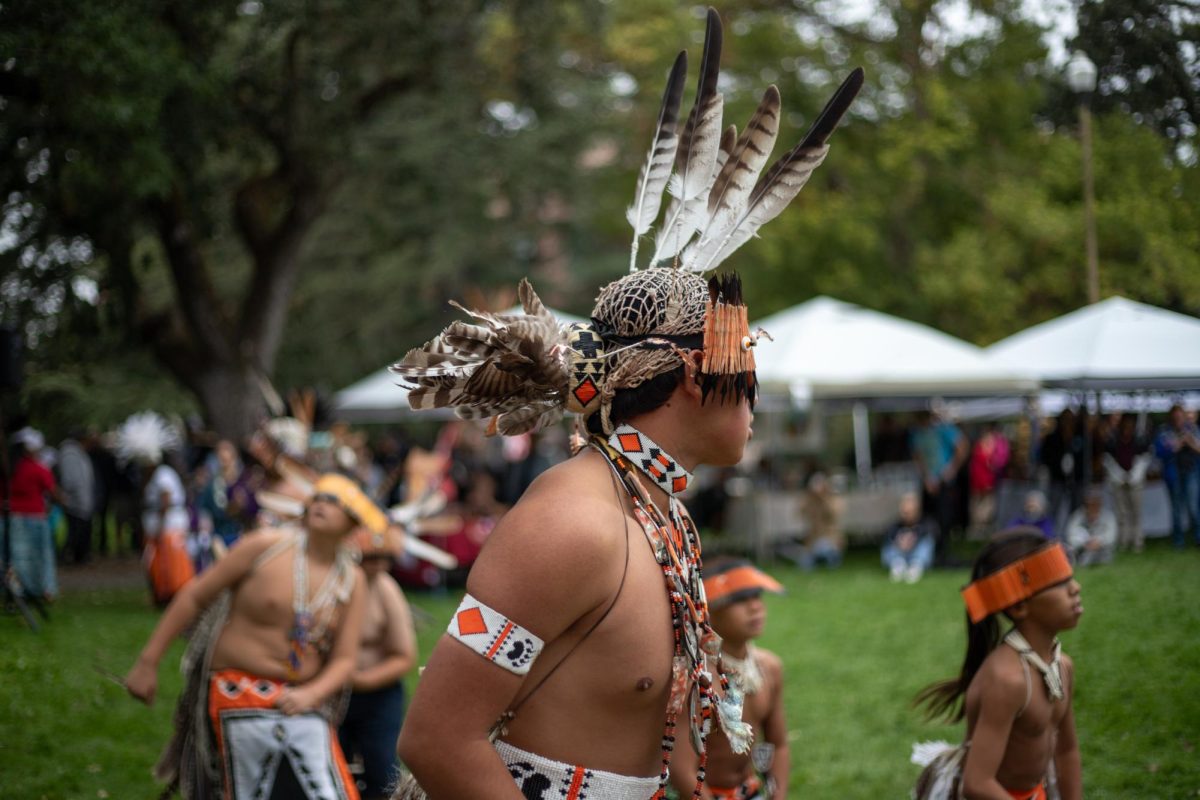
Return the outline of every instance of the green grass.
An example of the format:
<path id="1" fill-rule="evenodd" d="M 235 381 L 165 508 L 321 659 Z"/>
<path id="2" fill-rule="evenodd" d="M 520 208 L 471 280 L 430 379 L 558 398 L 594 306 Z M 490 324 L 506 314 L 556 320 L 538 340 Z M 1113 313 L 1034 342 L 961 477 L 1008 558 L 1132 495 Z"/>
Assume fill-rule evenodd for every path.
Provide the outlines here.
<path id="1" fill-rule="evenodd" d="M 962 614 L 956 597 L 966 571 L 935 572 L 915 586 L 887 582 L 873 552 L 855 553 L 841 571 L 806 574 L 783 566 L 771 570 L 788 586 L 788 596 L 768 600 L 770 618 L 761 645 L 782 654 L 786 665 L 788 722 L 792 740 L 791 796 L 809 798 L 905 798 L 918 769 L 907 762 L 913 740 L 961 737 L 961 727 L 927 724 L 907 704 L 919 687 L 957 671 L 964 647 Z M 16 616 L 0 616 L 0 796 L 8 800 L 142 799 L 158 794 L 149 771 L 167 734 L 178 685 L 178 644 L 163 663 L 159 703 L 147 710 L 94 671 L 94 663 L 123 674 L 157 619 L 142 589 L 68 594 L 52 609 L 53 619 L 39 634 L 30 633 Z M 1200 797 L 1200 585 L 1200 551 L 1179 552 L 1157 544 L 1145 553 L 1081 573 L 1086 612 L 1079 628 L 1062 636 L 1077 665 L 1076 711 L 1088 799 L 1154 800 Z M 434 620 L 420 632 L 421 653 L 427 655 L 456 605 L 457 596 L 417 594 L 410 599 Z"/>

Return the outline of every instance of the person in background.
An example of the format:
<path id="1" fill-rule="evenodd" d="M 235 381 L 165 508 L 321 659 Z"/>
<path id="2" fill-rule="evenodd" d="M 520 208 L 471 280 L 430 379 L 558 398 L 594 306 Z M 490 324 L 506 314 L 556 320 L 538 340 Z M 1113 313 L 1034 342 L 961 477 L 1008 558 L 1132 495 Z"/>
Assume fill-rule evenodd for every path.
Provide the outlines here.
<path id="1" fill-rule="evenodd" d="M 187 549 L 187 535 L 190 522 L 184 485 L 177 471 L 165 461 L 166 452 L 179 449 L 182 443 L 178 431 L 155 412 L 141 412 L 131 416 L 120 427 L 117 435 L 119 456 L 124 460 L 137 462 L 142 476 L 142 529 L 144 540 L 143 557 L 154 601 L 164 607 L 180 588 L 194 577 L 195 569 Z"/>
<path id="2" fill-rule="evenodd" d="M 911 449 L 922 483 L 922 511 L 936 522 L 934 558 L 938 565 L 948 564 L 947 554 L 950 532 L 955 516 L 955 485 L 958 473 L 969 453 L 969 444 L 966 437 L 955 424 L 937 418 L 932 411 L 923 411 L 918 417 L 918 425 L 911 433 Z"/>
<path id="3" fill-rule="evenodd" d="M 915 492 L 903 494 L 899 503 L 899 520 L 889 529 L 882 551 L 883 566 L 888 569 L 892 581 L 917 582 L 932 564 L 937 536 L 936 522 L 922 516 L 920 502 Z"/>
<path id="4" fill-rule="evenodd" d="M 998 423 L 990 422 L 972 449 L 969 465 L 970 507 L 969 513 L 971 532 L 980 538 L 987 534 L 995 519 L 996 509 L 996 490 L 999 480 L 1008 464 L 1010 455 L 1009 443 L 1001 431 Z"/>
<path id="5" fill-rule="evenodd" d="M 1118 528 L 1117 547 L 1121 549 L 1142 552 L 1144 545 L 1144 536 L 1141 521 L 1143 493 L 1147 470 L 1152 459 L 1147 442 L 1138 435 L 1136 416 L 1124 413 L 1120 418 L 1114 435 L 1108 443 L 1102 463 L 1114 501 Z"/>
<path id="6" fill-rule="evenodd" d="M 910 796 L 918 800 L 946 800 L 950 798 L 1040 800 L 1080 800 L 1083 796 L 1081 763 L 1072 704 L 1075 682 L 1074 663 L 1062 651 L 1057 635 L 1076 626 L 1083 612 L 1079 587 L 1062 546 L 1046 542 L 1036 530 L 1013 530 L 994 537 L 982 548 L 971 571 L 972 582 L 961 592 L 967 607 L 967 649 L 959 675 L 927 686 L 916 696 L 914 704 L 925 708 L 928 720 L 966 721 L 963 743 L 956 747 L 943 742 L 915 745 L 912 761 L 926 766 Z M 1013 626 L 1002 635 L 1000 623 Z"/>
<path id="7" fill-rule="evenodd" d="M 1065 539 L 1079 566 L 1089 566 L 1094 564 L 1109 563 L 1112 559 L 1117 540 L 1117 522 L 1114 513 L 1104 507 L 1102 489 L 1092 487 L 1086 495 L 1084 505 L 1073 513 L 1068 520 L 1065 533 Z"/>
<path id="8" fill-rule="evenodd" d="M 1184 548 L 1189 528 L 1200 545 L 1200 431 L 1194 423 L 1188 420 L 1182 407 L 1178 403 L 1170 408 L 1167 421 L 1162 427 L 1155 438 L 1154 449 L 1162 464 L 1162 475 L 1168 489 L 1172 514 L 1172 539 L 1175 547 Z"/>
<path id="9" fill-rule="evenodd" d="M 1057 538 L 1054 522 L 1047 513 L 1047 504 L 1045 495 L 1041 491 L 1033 490 L 1026 494 L 1021 513 L 1008 523 L 1007 528 L 1024 527 L 1031 527 L 1039 529 L 1047 539 L 1053 540 Z"/>
<path id="10" fill-rule="evenodd" d="M 60 444 L 57 471 L 64 498 L 63 509 L 66 516 L 68 529 L 67 540 L 63 550 L 65 556 L 69 555 L 71 561 L 77 564 L 84 564 L 90 560 L 92 543 L 92 520 L 95 504 L 95 477 L 91 461 L 82 443 L 83 435 L 79 432 L 74 432 Z"/>
<path id="11" fill-rule="evenodd" d="M 799 563 L 805 570 L 811 570 L 818 564 L 824 564 L 832 569 L 840 566 L 846 544 L 845 537 L 841 529 L 841 520 L 845 505 L 844 499 L 835 492 L 828 477 L 822 472 L 817 471 L 810 476 L 807 489 L 803 496 L 801 509 L 807 524 L 807 535 Z"/>
<path id="12" fill-rule="evenodd" d="M 1047 470 L 1049 482 L 1049 494 L 1047 512 L 1056 529 L 1062 520 L 1081 504 L 1084 474 L 1084 455 L 1085 439 L 1079 427 L 1075 411 L 1065 407 L 1059 415 L 1055 426 L 1042 441 L 1038 462 Z"/>
<path id="13" fill-rule="evenodd" d="M 744 752 L 735 752 L 726 736 L 716 729 L 711 736 L 701 798 L 708 800 L 784 800 L 788 794 L 790 751 L 783 696 L 784 684 L 783 662 L 777 654 L 756 646 L 754 641 L 763 635 L 768 611 L 763 598 L 764 593 L 783 594 L 782 585 L 744 560 L 718 556 L 704 567 L 704 584 L 714 631 L 720 636 L 721 656 L 732 690 L 744 696 L 742 722 L 749 726 L 755 743 Z M 672 781 L 683 797 L 688 796 L 698 767 L 695 755 L 682 748 L 679 759 L 672 769 Z"/>
<path id="14" fill-rule="evenodd" d="M 248 527 L 252 526 L 258 512 L 251 472 L 245 468 L 236 446 L 229 440 L 223 439 L 218 442 L 208 466 L 210 476 L 200 491 L 197 504 L 201 513 L 208 515 L 212 522 L 212 531 L 226 548 L 230 547 Z"/>
<path id="15" fill-rule="evenodd" d="M 417 659 L 416 636 L 410 609 L 400 588 L 387 571 L 402 549 L 402 531 L 392 525 L 379 534 L 361 527 L 354 533 L 354 545 L 360 554 L 362 568 L 366 578 L 366 601 L 356 665 L 351 677 L 352 692 L 347 710 L 338 732 L 340 744 L 347 759 L 361 758 L 363 768 L 358 782 L 363 800 L 383 798 L 398 776 L 397 743 L 404 713 L 404 677 L 415 666 Z"/>
<path id="16" fill-rule="evenodd" d="M 10 566 L 15 572 L 27 596 L 53 601 L 58 592 L 54 544 L 48 518 L 48 497 L 62 505 L 66 500 L 53 475 L 36 457 L 45 445 L 43 434 L 33 428 L 25 427 L 15 433 L 11 439 L 14 451 L 10 454 L 11 476 L 7 483 L 9 510 L 9 527 L 4 533 L 8 541 L 0 549 L 0 557 L 7 553 Z"/>

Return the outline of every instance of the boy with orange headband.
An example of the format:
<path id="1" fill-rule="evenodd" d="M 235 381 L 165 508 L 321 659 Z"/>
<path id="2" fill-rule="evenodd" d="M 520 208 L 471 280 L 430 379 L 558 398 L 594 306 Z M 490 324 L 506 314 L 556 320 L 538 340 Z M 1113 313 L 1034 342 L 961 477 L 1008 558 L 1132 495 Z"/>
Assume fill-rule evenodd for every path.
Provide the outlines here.
<path id="1" fill-rule="evenodd" d="M 967 610 L 968 647 L 960 676 L 928 686 L 917 695 L 916 704 L 925 706 L 930 718 L 967 719 L 966 739 L 960 747 L 916 746 L 913 761 L 927 765 L 919 779 L 913 796 L 919 800 L 948 800 L 959 797 L 1031 800 L 1079 800 L 1082 796 L 1081 769 L 1071 701 L 1074 685 L 1073 663 L 1062 652 L 1056 634 L 1075 627 L 1082 613 L 1080 589 L 1065 551 L 1056 543 L 1047 543 L 1039 530 L 1019 527 L 995 537 L 977 556 L 971 582 L 962 592 Z M 998 617 L 1001 613 L 1014 624 L 1001 638 Z"/>
<path id="2" fill-rule="evenodd" d="M 365 578 L 345 543 L 359 524 L 382 533 L 388 518 L 350 479 L 330 473 L 314 481 L 301 525 L 264 530 L 240 539 L 221 560 L 175 595 L 124 681 L 130 695 L 148 704 L 155 700 L 158 664 L 170 643 L 195 621 L 183 661 L 186 685 L 176 710 L 176 733 L 156 769 L 156 775 L 188 799 L 216 797 L 274 800 L 313 796 L 358 800 L 359 794 L 347 770 L 334 730 L 336 699 L 352 679 L 366 597 Z"/>
<path id="3" fill-rule="evenodd" d="M 783 800 L 787 795 L 790 762 L 783 699 L 783 661 L 774 653 L 754 646 L 753 641 L 762 634 L 766 619 L 766 609 L 762 599 L 763 592 L 782 593 L 783 589 L 779 583 L 744 560 L 718 556 L 705 565 L 703 582 L 713 629 L 721 638 L 721 661 L 730 681 L 730 690 L 743 696 L 742 724 L 748 727 L 753 746 L 741 752 L 731 745 L 730 739 L 715 727 L 710 737 L 702 798 L 708 800 Z M 696 765 L 690 753 L 683 753 L 679 763 L 671 770 L 676 788 L 684 797 L 691 791 Z"/>

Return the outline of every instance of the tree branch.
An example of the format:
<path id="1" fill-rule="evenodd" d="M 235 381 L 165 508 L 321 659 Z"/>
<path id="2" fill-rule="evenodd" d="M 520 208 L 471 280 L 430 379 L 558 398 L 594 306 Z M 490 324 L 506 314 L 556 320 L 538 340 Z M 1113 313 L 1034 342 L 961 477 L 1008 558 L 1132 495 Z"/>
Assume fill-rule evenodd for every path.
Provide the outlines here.
<path id="1" fill-rule="evenodd" d="M 230 362 L 235 355 L 225 332 L 228 326 L 220 313 L 216 292 L 212 286 L 196 233 L 185 209 L 181 191 L 176 187 L 171 197 L 157 204 L 155 210 L 158 221 L 160 239 L 165 250 L 176 291 L 176 298 L 189 333 L 199 351 L 217 361 Z"/>

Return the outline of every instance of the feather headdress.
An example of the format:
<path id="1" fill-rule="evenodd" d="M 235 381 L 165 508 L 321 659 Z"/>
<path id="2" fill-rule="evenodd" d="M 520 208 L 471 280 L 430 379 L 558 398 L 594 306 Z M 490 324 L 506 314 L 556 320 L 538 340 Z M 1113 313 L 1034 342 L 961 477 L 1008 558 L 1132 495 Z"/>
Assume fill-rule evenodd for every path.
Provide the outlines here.
<path id="1" fill-rule="evenodd" d="M 640 168 L 633 201 L 625 215 L 633 230 L 629 275 L 602 289 L 589 323 L 564 327 L 547 311 L 526 279 L 519 286 L 524 315 L 499 315 L 457 307 L 474 320 L 455 322 L 421 348 L 411 350 L 392 369 L 410 389 L 409 404 L 415 409 L 452 407 L 462 419 L 490 417 L 488 433 L 516 434 L 536 430 L 559 420 L 566 409 L 587 416 L 599 411 L 602 430 L 611 431 L 609 412 L 615 394 L 678 367 L 684 350 L 705 350 L 701 378 L 706 398 L 755 400 L 753 347 L 758 337 L 749 334 L 739 280 L 733 275 L 707 282 L 699 275 L 713 270 L 788 205 L 828 153 L 827 140 L 862 85 L 862 69 L 852 71 L 802 141 L 763 172 L 779 131 L 781 101 L 777 87 L 770 86 L 741 134 L 723 122 L 724 99 L 717 87 L 723 38 L 720 16 L 710 7 L 697 87 L 691 110 L 681 125 L 680 109 L 687 70 L 687 52 L 678 53 L 668 77 L 649 150 Z M 655 234 L 650 269 L 638 269 L 639 240 L 650 233 L 663 208 L 664 192 L 670 197 Z"/>
<path id="2" fill-rule="evenodd" d="M 164 453 L 178 449 L 182 443 L 182 438 L 178 430 L 153 410 L 132 414 L 116 431 L 116 455 L 121 462 L 139 461 L 160 462 Z"/>

